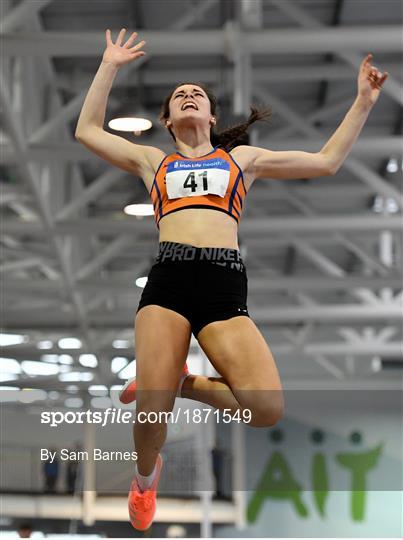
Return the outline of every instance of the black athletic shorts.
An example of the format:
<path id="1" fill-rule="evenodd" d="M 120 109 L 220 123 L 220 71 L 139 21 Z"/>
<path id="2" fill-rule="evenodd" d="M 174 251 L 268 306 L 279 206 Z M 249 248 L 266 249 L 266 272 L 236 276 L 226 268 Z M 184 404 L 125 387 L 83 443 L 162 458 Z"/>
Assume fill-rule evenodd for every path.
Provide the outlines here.
<path id="1" fill-rule="evenodd" d="M 249 316 L 247 305 L 247 277 L 246 270 L 239 251 L 235 249 L 210 247 L 199 248 L 191 245 L 164 241 L 159 244 L 159 252 L 148 276 L 148 280 L 142 294 L 137 311 L 147 305 L 154 304 L 168 308 L 181 314 L 190 322 L 192 331 L 196 338 L 201 329 L 210 322 L 228 319 L 237 316 Z"/>

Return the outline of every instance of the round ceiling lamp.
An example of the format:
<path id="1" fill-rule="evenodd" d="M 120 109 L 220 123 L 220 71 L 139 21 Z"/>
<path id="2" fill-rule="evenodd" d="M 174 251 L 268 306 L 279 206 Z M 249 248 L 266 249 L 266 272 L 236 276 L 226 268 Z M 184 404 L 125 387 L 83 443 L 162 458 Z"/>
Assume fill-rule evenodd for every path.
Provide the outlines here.
<path id="1" fill-rule="evenodd" d="M 111 120 L 108 124 L 110 128 L 116 131 L 132 132 L 136 135 L 140 135 L 144 131 L 149 130 L 152 126 L 152 122 L 146 118 L 136 117 L 123 117 L 121 118 L 116 118 Z"/>

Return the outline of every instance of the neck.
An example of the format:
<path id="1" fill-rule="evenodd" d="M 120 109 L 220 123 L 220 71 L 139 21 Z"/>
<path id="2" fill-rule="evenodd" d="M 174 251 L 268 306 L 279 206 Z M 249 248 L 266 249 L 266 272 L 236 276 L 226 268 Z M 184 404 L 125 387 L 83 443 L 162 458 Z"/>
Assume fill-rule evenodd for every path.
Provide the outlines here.
<path id="1" fill-rule="evenodd" d="M 175 131 L 176 143 L 177 150 L 184 155 L 191 157 L 195 157 L 209 153 L 214 148 L 210 140 L 210 130 L 202 130 L 195 126 L 193 127 L 184 127 Z"/>

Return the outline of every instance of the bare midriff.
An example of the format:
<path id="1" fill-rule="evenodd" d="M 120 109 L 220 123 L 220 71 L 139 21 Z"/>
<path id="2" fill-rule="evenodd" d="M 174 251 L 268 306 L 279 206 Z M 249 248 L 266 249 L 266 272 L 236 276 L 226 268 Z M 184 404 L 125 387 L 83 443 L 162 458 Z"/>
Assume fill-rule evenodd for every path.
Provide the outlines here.
<path id="1" fill-rule="evenodd" d="M 169 214 L 161 219 L 159 223 L 160 230 L 159 241 L 167 241 L 188 244 L 198 247 L 218 247 L 235 249 L 239 249 L 238 242 L 238 225 L 234 218 L 221 211 L 209 209 L 187 208 Z"/>

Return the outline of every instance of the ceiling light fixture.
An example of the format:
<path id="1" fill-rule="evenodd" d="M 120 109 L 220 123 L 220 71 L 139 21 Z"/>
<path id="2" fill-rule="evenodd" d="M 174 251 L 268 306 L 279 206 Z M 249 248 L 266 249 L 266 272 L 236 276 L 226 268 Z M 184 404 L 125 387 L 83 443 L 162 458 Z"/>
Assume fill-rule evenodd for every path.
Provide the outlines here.
<path id="1" fill-rule="evenodd" d="M 97 357 L 93 354 L 81 354 L 79 357 L 79 362 L 82 366 L 87 367 L 93 368 L 97 367 L 98 363 Z"/>
<path id="2" fill-rule="evenodd" d="M 122 370 L 118 373 L 118 377 L 121 379 L 127 380 L 128 379 L 136 376 L 136 360 L 133 360 Z"/>
<path id="3" fill-rule="evenodd" d="M 390 158 L 387 164 L 386 168 L 388 173 L 394 173 L 398 171 L 398 162 L 396 158 Z"/>
<path id="4" fill-rule="evenodd" d="M 37 343 L 37 348 L 43 350 L 52 349 L 53 347 L 53 342 L 50 340 L 42 340 Z"/>
<path id="5" fill-rule="evenodd" d="M 143 276 L 136 279 L 135 284 L 140 288 L 144 288 L 148 280 L 148 278 L 147 276 Z"/>
<path id="6" fill-rule="evenodd" d="M 79 349 L 82 347 L 82 343 L 80 339 L 73 337 L 67 337 L 59 339 L 58 343 L 58 347 L 62 349 Z"/>
<path id="7" fill-rule="evenodd" d="M 0 333 L 0 346 L 6 346 L 15 345 L 26 342 L 28 341 L 28 337 L 23 335 L 17 334 L 12 334 Z"/>
<path id="8" fill-rule="evenodd" d="M 124 207 L 124 213 L 128 215 L 143 216 L 153 215 L 154 213 L 153 205 L 151 204 L 131 204 Z"/>
<path id="9" fill-rule="evenodd" d="M 113 119 L 108 123 L 108 127 L 116 131 L 131 132 L 138 136 L 144 131 L 149 130 L 152 126 L 152 122 L 146 118 L 136 117 L 122 117 Z"/>
<path id="10" fill-rule="evenodd" d="M 112 346 L 117 349 L 125 349 L 130 347 L 132 342 L 126 339 L 116 339 L 112 341 Z"/>
<path id="11" fill-rule="evenodd" d="M 118 373 L 124 368 L 127 366 L 128 362 L 127 358 L 123 357 L 116 357 L 112 359 L 111 366 L 111 371 L 114 373 Z"/>

